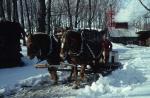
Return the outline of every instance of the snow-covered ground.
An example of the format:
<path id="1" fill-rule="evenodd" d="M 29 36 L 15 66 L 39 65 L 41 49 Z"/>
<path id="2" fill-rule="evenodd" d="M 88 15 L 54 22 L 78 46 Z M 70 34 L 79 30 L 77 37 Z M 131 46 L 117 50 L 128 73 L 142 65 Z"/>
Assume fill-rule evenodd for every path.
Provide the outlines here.
<path id="1" fill-rule="evenodd" d="M 0 69 L 0 96 L 4 95 L 8 98 L 55 98 L 88 98 L 150 98 L 150 66 L 149 68 L 150 60 L 150 48 L 148 47 L 144 47 L 133 45 L 129 45 L 125 46 L 121 44 L 117 44 L 113 43 L 113 49 L 118 51 L 119 53 L 119 59 L 120 61 L 123 65 L 123 69 L 115 70 L 117 71 L 112 72 L 112 74 L 106 77 L 99 76 L 101 77 L 95 82 L 93 82 L 91 86 L 87 85 L 83 88 L 76 90 L 74 90 L 70 87 L 60 83 L 58 86 L 53 86 L 51 85 L 52 81 L 50 80 L 49 75 L 46 69 L 36 69 L 33 65 L 37 63 L 38 62 L 36 58 L 32 60 L 29 60 L 26 56 L 21 59 L 25 62 L 25 67 L 20 67 L 8 69 Z M 66 74 L 66 73 L 59 72 L 60 79 L 63 79 Z M 23 54 L 26 55 L 26 49 L 27 48 L 23 47 Z"/>

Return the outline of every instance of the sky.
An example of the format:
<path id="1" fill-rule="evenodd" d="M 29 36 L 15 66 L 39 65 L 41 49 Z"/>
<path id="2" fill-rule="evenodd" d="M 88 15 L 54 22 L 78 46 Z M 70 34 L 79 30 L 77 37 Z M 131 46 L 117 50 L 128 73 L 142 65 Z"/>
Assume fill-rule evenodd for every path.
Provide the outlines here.
<path id="1" fill-rule="evenodd" d="M 115 20 L 119 22 L 132 22 L 134 20 L 139 19 L 137 18 L 143 15 L 148 12 L 140 3 L 139 0 L 124 0 L 124 2 L 122 2 L 121 7 L 121 8 L 117 14 L 116 15 Z M 145 5 L 146 5 L 150 4 L 150 0 L 142 0 Z"/>

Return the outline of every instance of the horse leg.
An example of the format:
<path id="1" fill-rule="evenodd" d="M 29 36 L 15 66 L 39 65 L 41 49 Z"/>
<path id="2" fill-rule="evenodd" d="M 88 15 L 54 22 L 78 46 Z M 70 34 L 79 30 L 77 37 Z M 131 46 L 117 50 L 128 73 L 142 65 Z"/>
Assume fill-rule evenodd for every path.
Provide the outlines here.
<path id="1" fill-rule="evenodd" d="M 69 77 L 67 79 L 70 83 L 72 80 L 74 69 L 73 65 L 71 68 L 71 72 Z"/>
<path id="2" fill-rule="evenodd" d="M 71 66 L 71 72 L 69 78 L 68 76 L 68 81 L 70 81 L 71 83 L 72 79 L 75 80 L 74 75 L 75 77 L 74 73 L 75 75 L 75 66 Z M 73 58 L 72 57 L 69 61 L 70 64 L 75 64 L 73 65 L 77 64 L 75 63 Z"/>
<path id="3" fill-rule="evenodd" d="M 103 51 L 103 60 L 102 60 L 104 64 L 105 62 L 105 51 Z"/>
<path id="4" fill-rule="evenodd" d="M 72 75 L 73 73 L 73 77 L 75 81 L 74 80 L 75 84 L 73 87 L 73 89 L 77 89 L 78 87 L 79 82 L 78 81 L 78 76 L 77 63 L 75 58 L 71 58 L 71 63 L 75 65 L 76 66 L 72 66 L 73 70 L 72 68 L 73 71 Z"/>
<path id="5" fill-rule="evenodd" d="M 103 58 L 104 64 L 107 64 L 109 59 L 109 52 L 105 50 L 104 53 L 104 60 Z"/>
<path id="6" fill-rule="evenodd" d="M 74 66 L 71 67 L 71 72 L 69 77 L 68 78 L 69 81 L 74 80 L 75 80 L 76 74 L 76 69 L 78 69 Z"/>
<path id="7" fill-rule="evenodd" d="M 74 70 L 73 74 L 75 82 L 75 86 L 74 84 L 73 89 L 77 89 L 79 84 L 78 78 L 78 74 L 77 65 L 75 67 L 74 65 L 73 72 Z"/>
<path id="8" fill-rule="evenodd" d="M 82 82 L 85 78 L 85 70 L 86 66 L 85 65 L 81 65 L 80 76 Z"/>
<path id="9" fill-rule="evenodd" d="M 78 74 L 77 70 L 77 66 L 74 66 L 73 71 L 73 76 L 75 81 L 77 81 L 77 74 Z"/>
<path id="10" fill-rule="evenodd" d="M 106 51 L 105 56 L 105 63 L 107 64 L 109 61 L 109 51 Z"/>
<path id="11" fill-rule="evenodd" d="M 48 70 L 51 76 L 51 79 L 54 80 L 54 84 L 53 82 L 54 85 L 58 84 L 58 80 L 57 69 L 54 67 L 49 67 Z"/>
<path id="12" fill-rule="evenodd" d="M 23 39 L 23 46 L 26 46 L 26 41 L 25 37 L 21 38 Z"/>

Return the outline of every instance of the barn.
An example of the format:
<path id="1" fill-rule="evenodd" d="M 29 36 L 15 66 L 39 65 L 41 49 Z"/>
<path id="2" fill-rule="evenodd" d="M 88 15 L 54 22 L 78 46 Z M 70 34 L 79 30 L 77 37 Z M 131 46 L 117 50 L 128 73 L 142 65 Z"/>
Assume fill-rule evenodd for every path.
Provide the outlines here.
<path id="1" fill-rule="evenodd" d="M 136 28 L 130 27 L 131 28 L 127 27 L 129 28 L 127 29 L 122 28 L 124 29 L 116 29 L 116 28 L 111 30 L 110 33 L 110 38 L 112 42 L 126 44 L 124 45 L 129 44 L 138 44 L 137 40 L 138 36 L 135 32 L 136 32 Z M 126 25 L 124 26 L 123 24 L 123 27 L 126 27 Z"/>
<path id="2" fill-rule="evenodd" d="M 0 68 L 8 67 L 12 67 L 20 65 L 21 61 L 21 56 L 20 52 L 21 50 L 20 41 L 22 29 L 19 23 L 7 21 L 0 21 Z"/>
<path id="3" fill-rule="evenodd" d="M 138 39 L 139 45 L 146 46 L 150 46 L 150 31 L 140 31 L 135 33 L 139 34 L 138 35 Z"/>

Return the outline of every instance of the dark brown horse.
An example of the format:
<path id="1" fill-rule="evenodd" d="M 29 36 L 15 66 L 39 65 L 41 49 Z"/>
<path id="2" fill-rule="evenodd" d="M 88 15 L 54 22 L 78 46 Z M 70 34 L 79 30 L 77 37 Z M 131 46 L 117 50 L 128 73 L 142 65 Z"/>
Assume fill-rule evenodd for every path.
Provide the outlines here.
<path id="1" fill-rule="evenodd" d="M 28 36 L 27 45 L 27 51 L 28 55 L 30 58 L 31 59 L 35 57 L 35 55 L 38 59 L 43 60 L 47 60 L 48 64 L 51 65 L 59 65 L 60 61 L 61 60 L 59 55 L 60 51 L 60 41 L 55 38 L 55 36 L 51 36 L 51 38 L 49 35 L 45 34 L 33 34 Z M 56 67 L 50 66 L 48 66 L 48 71 L 50 72 L 51 76 L 54 81 L 54 83 L 57 83 L 58 79 L 56 71 Z"/>
<path id="2" fill-rule="evenodd" d="M 78 64 L 81 65 L 80 76 L 81 80 L 83 80 L 85 76 L 84 77 L 86 65 L 96 66 L 95 65 L 97 61 L 98 61 L 100 57 L 99 55 L 101 55 L 101 50 L 100 41 L 98 41 L 100 42 L 96 41 L 92 40 L 91 42 L 89 39 L 88 41 L 88 33 L 91 32 L 89 33 L 95 32 L 99 32 L 97 31 L 81 30 L 79 31 L 68 31 L 63 34 L 62 38 L 62 42 L 60 56 L 63 58 L 67 58 L 68 62 L 76 66 L 72 66 L 72 71 L 70 77 L 74 76 L 76 86 L 75 87 L 79 86 L 78 85 L 77 74 L 78 74 L 77 67 Z M 101 37 L 98 39 L 101 39 L 102 36 L 98 36 Z"/>
<path id="3" fill-rule="evenodd" d="M 50 53 L 50 45 L 51 41 L 50 43 L 50 38 L 47 34 L 43 34 L 42 33 L 38 34 L 32 34 L 28 36 L 27 45 L 28 50 L 27 48 L 27 55 L 31 58 L 29 59 L 33 59 L 36 55 L 38 59 L 42 60 L 46 59 L 46 56 L 47 58 L 49 51 Z"/>

